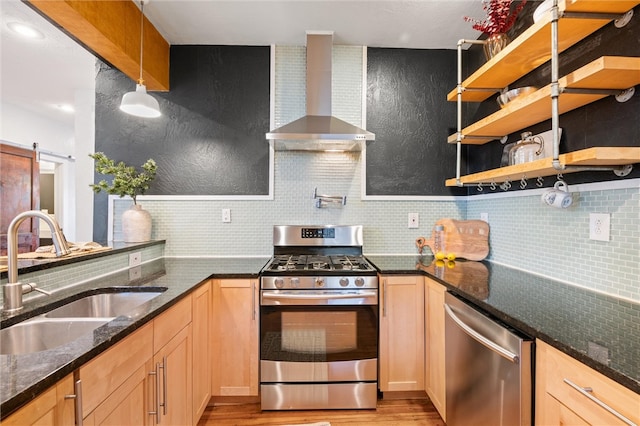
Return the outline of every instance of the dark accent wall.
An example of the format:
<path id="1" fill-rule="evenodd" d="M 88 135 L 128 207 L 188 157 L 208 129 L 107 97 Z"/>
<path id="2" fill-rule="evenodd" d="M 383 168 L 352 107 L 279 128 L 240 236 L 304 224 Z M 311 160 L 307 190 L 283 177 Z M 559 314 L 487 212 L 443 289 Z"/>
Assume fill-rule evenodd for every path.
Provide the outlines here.
<path id="1" fill-rule="evenodd" d="M 560 115 L 560 126 L 563 130 L 560 148 L 561 153 L 597 146 L 619 146 L 623 147 L 640 146 L 640 91 L 636 86 L 636 92 L 632 99 L 624 103 L 618 103 L 612 95 L 608 97 L 572 111 Z M 636 7 L 631 21 L 625 28 L 617 29 L 612 22 L 559 55 L 559 77 L 564 76 L 602 56 L 640 56 L 640 7 Z M 487 144 L 467 147 L 469 174 L 499 167 L 504 146 L 497 141 L 493 141 Z M 636 178 L 640 177 L 640 163 L 627 178 L 622 178 L 609 171 L 569 173 L 563 174 L 564 180 L 571 184 Z M 551 65 L 549 61 L 509 86 L 511 88 L 526 86 L 544 87 L 551 82 Z M 528 28 L 533 23 L 532 14 L 540 2 L 530 2 L 521 13 L 515 26 L 509 33 L 512 39 Z M 467 123 L 475 121 L 499 109 L 494 96 L 479 104 L 471 104 L 469 111 L 477 111 L 468 116 Z M 551 129 L 551 119 L 524 129 L 537 134 Z M 481 55 L 481 49 L 473 47 L 465 54 L 474 60 Z M 515 142 L 520 139 L 520 131 L 509 136 L 507 143 Z M 552 186 L 556 177 L 546 177 L 544 186 Z M 477 194 L 476 188 L 469 188 L 469 194 Z M 519 186 L 515 183 L 511 190 L 519 190 Z"/>
<path id="2" fill-rule="evenodd" d="M 158 175 L 147 194 L 166 195 L 267 195 L 269 190 L 269 147 L 264 135 L 269 129 L 270 48 L 249 46 L 198 46 L 180 45 L 171 47 L 170 92 L 151 92 L 158 101 L 163 115 L 156 119 L 145 119 L 128 115 L 119 110 L 119 104 L 124 93 L 135 89 L 135 83 L 119 71 L 99 62 L 96 80 L 96 151 L 101 151 L 115 160 L 139 167 L 150 157 L 158 164 Z M 107 241 L 107 195 L 100 193 L 94 198 L 94 240 Z M 105 177 L 96 174 L 97 181 Z"/>
<path id="3" fill-rule="evenodd" d="M 367 130 L 375 133 L 377 140 L 367 143 L 366 162 L 366 195 L 461 195 L 466 193 L 458 188 L 447 188 L 444 184 L 445 180 L 455 175 L 456 149 L 445 142 L 456 125 L 456 105 L 446 101 L 446 95 L 456 85 L 456 50 L 424 50 L 377 48 L 367 48 Z"/>

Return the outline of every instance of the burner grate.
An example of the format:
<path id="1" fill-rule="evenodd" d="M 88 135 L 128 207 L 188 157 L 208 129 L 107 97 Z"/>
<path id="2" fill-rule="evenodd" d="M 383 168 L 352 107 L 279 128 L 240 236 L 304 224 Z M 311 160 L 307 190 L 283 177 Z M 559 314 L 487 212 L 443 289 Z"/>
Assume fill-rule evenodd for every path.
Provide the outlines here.
<path id="1" fill-rule="evenodd" d="M 340 255 L 325 256 L 323 255 L 277 255 L 272 258 L 270 265 L 265 269 L 273 271 L 351 271 L 355 272 L 360 271 L 370 271 L 373 269 L 369 264 L 362 256 Z"/>

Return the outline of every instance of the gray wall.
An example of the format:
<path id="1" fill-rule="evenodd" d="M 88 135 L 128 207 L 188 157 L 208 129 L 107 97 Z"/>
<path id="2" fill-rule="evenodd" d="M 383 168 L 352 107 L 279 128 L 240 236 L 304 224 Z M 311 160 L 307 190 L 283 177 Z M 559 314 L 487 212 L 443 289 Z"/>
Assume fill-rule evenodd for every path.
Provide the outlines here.
<path id="1" fill-rule="evenodd" d="M 171 46 L 170 92 L 151 94 L 159 100 L 162 116 L 156 119 L 147 119 L 129 116 L 118 109 L 123 93 L 135 89 L 134 83 L 119 71 L 101 63 L 96 80 L 96 151 L 101 151 L 115 160 L 139 167 L 150 157 L 158 163 L 158 175 L 147 194 L 177 195 L 268 195 L 269 169 L 269 150 L 264 135 L 269 129 L 269 47 L 227 46 Z M 107 196 L 102 193 L 95 196 L 94 241 L 107 241 Z M 96 180 L 103 179 L 103 175 L 96 175 Z"/>
<path id="2" fill-rule="evenodd" d="M 368 144 L 366 164 L 367 170 L 366 195 L 460 195 L 464 193 L 462 189 L 445 187 L 444 182 L 455 172 L 456 152 L 445 141 L 456 125 L 456 103 L 446 102 L 447 93 L 456 85 L 455 72 L 456 50 L 369 49 L 367 53 L 367 119 L 368 129 L 376 134 L 376 140 Z"/>

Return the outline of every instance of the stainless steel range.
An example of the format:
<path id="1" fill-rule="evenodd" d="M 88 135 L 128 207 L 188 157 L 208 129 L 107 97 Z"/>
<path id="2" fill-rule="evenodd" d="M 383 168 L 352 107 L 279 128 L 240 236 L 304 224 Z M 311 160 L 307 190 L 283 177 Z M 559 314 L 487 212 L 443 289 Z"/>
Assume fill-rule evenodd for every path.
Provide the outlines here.
<path id="1" fill-rule="evenodd" d="M 377 395 L 378 289 L 377 271 L 362 254 L 363 238 L 363 226 L 275 226 L 273 232 L 274 256 L 261 272 L 260 323 L 261 409 L 267 410 L 334 409 L 359 409 L 376 408 Z"/>

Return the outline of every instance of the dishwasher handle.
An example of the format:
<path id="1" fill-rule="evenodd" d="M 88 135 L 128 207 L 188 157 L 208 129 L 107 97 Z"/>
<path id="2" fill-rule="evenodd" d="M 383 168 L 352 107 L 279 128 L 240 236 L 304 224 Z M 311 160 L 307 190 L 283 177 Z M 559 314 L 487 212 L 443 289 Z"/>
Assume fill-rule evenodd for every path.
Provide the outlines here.
<path id="1" fill-rule="evenodd" d="M 489 349 L 515 364 L 519 364 L 519 356 L 516 354 L 506 349 L 482 335 L 461 320 L 453 311 L 449 305 L 445 303 L 444 306 L 445 311 L 450 318 L 466 333 L 471 337 Z"/>

